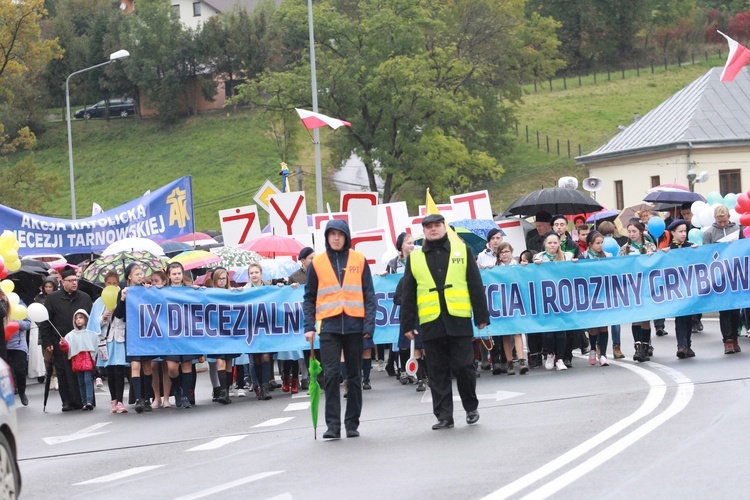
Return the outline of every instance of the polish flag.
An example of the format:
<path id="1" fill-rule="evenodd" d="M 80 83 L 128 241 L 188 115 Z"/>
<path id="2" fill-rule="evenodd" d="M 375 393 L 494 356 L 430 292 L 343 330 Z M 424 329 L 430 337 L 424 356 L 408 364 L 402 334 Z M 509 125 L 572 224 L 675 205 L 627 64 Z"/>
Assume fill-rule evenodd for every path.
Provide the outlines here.
<path id="1" fill-rule="evenodd" d="M 325 115 L 302 109 L 295 108 L 304 126 L 309 130 L 329 126 L 334 129 L 336 129 L 342 126 L 346 126 L 351 127 L 351 123 L 349 122 L 329 117 Z"/>
<path id="2" fill-rule="evenodd" d="M 717 32 L 726 38 L 729 46 L 729 55 L 725 66 L 720 78 L 720 81 L 725 82 L 732 82 L 742 69 L 750 60 L 750 51 L 744 46 L 740 44 L 723 33 L 717 30 Z"/>

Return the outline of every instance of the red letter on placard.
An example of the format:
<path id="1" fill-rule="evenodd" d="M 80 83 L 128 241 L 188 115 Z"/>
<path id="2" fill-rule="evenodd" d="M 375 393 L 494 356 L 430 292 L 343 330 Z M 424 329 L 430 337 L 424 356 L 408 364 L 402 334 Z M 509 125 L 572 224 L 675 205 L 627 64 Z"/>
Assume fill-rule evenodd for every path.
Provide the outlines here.
<path id="1" fill-rule="evenodd" d="M 292 224 L 302 204 L 304 197 L 300 196 L 297 201 L 293 210 L 290 218 L 287 218 L 274 199 L 270 199 L 270 203 L 287 227 L 287 234 L 290 235 L 293 233 L 292 228 Z"/>
<path id="2" fill-rule="evenodd" d="M 356 249 L 356 246 L 361 243 L 383 241 L 383 235 L 373 235 L 371 236 L 360 236 L 352 237 L 351 246 L 352 249 Z M 378 263 L 375 259 L 368 259 L 367 262 L 371 265 Z"/>
<path id="3" fill-rule="evenodd" d="M 247 222 L 243 231 L 240 237 L 238 244 L 243 244 L 251 228 L 256 216 L 256 213 L 239 214 L 240 209 L 236 209 L 236 212 L 240 215 L 236 215 L 222 218 L 222 222 L 229 222 L 243 219 L 247 219 Z"/>
<path id="4" fill-rule="evenodd" d="M 452 202 L 455 204 L 460 203 L 468 203 L 469 205 L 472 220 L 477 218 L 475 209 L 473 201 L 486 198 L 486 195 L 483 193 L 476 193 L 472 194 L 463 196 L 457 196 L 452 198 Z"/>

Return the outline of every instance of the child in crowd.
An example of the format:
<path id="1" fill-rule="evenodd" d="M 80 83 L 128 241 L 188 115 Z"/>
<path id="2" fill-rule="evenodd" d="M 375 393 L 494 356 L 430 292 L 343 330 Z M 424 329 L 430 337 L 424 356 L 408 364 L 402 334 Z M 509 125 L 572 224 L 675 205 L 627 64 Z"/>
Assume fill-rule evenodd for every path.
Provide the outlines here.
<path id="1" fill-rule="evenodd" d="M 82 411 L 93 411 L 93 385 L 92 374 L 95 364 L 95 357 L 98 350 L 98 334 L 88 329 L 89 314 L 84 309 L 79 309 L 74 313 L 73 323 L 74 329 L 65 336 L 68 347 L 68 357 L 71 361 L 73 372 L 78 376 L 78 383 L 81 395 L 81 401 L 85 402 Z"/>

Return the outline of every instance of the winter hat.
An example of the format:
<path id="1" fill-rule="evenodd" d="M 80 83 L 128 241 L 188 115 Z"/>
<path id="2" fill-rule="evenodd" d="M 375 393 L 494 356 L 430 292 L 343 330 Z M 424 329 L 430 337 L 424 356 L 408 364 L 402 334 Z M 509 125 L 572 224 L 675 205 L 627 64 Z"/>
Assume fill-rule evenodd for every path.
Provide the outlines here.
<path id="1" fill-rule="evenodd" d="M 540 211 L 535 214 L 535 218 L 536 222 L 542 222 L 551 223 L 552 221 L 552 216 L 546 211 Z"/>
<path id="2" fill-rule="evenodd" d="M 493 228 L 488 231 L 487 236 L 487 241 L 489 242 L 494 236 L 495 235 L 499 233 L 501 236 L 505 236 L 505 234 L 501 229 L 497 228 Z"/>
<path id="3" fill-rule="evenodd" d="M 680 225 L 687 225 L 688 224 L 686 220 L 682 219 L 677 219 L 672 222 L 671 222 L 667 228 L 668 231 L 672 231 L 677 229 Z"/>
<path id="4" fill-rule="evenodd" d="M 69 266 L 65 266 L 61 271 L 60 273 L 61 277 L 63 280 L 71 276 L 76 276 L 76 271 L 73 267 Z"/>
<path id="5" fill-rule="evenodd" d="M 443 223 L 445 222 L 445 218 L 440 214 L 430 214 L 423 218 L 422 223 L 423 227 L 430 224 L 435 223 Z"/>
<path id="6" fill-rule="evenodd" d="M 305 259 L 314 252 L 314 249 L 310 247 L 304 247 L 300 252 L 298 256 L 298 260 L 300 261 Z"/>

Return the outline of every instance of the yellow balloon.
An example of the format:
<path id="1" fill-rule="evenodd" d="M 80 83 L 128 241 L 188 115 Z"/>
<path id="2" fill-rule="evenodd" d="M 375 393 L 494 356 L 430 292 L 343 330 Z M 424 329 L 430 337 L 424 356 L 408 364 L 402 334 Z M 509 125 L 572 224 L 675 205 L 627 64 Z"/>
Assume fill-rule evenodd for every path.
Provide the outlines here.
<path id="1" fill-rule="evenodd" d="M 21 321 L 27 318 L 27 307 L 20 305 L 14 305 L 11 307 L 10 318 L 16 321 Z"/>
<path id="2" fill-rule="evenodd" d="M 2 255 L 6 263 L 18 260 L 18 254 L 16 250 L 11 247 L 0 247 L 0 255 Z"/>
<path id="3" fill-rule="evenodd" d="M 117 303 L 117 299 L 119 291 L 119 287 L 113 285 L 109 285 L 103 289 L 101 296 L 103 302 L 105 306 L 108 310 L 112 310 L 116 307 Z"/>
<path id="4" fill-rule="evenodd" d="M 0 236 L 0 249 L 12 248 L 15 243 L 17 239 L 14 233 L 6 229 Z"/>
<path id="5" fill-rule="evenodd" d="M 11 305 L 12 306 L 16 306 L 20 301 L 20 297 L 15 293 L 11 292 L 7 294 L 7 296 L 8 300 Z"/>
<path id="6" fill-rule="evenodd" d="M 14 244 L 13 243 L 12 248 L 16 250 L 16 251 L 20 250 L 21 246 L 20 242 L 16 240 Z"/>
<path id="7" fill-rule="evenodd" d="M 7 259 L 5 264 L 6 268 L 9 272 L 13 272 L 18 271 L 21 267 L 21 261 L 17 258 L 13 261 L 7 261 Z"/>
<path id="8" fill-rule="evenodd" d="M 12 293 L 15 285 L 13 281 L 6 279 L 1 281 L 0 282 L 0 287 L 6 295 Z"/>

